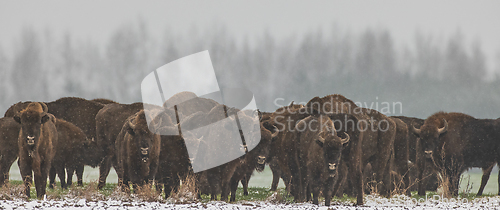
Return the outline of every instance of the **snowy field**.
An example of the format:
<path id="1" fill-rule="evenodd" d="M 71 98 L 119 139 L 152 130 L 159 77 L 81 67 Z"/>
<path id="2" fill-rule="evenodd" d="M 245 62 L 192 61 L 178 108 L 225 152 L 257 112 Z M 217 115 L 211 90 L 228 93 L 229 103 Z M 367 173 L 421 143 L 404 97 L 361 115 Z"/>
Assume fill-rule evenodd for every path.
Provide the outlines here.
<path id="1" fill-rule="evenodd" d="M 221 202 L 196 203 L 186 204 L 174 204 L 155 202 L 117 201 L 117 200 L 95 201 L 87 201 L 84 199 L 77 200 L 69 199 L 61 201 L 43 200 L 38 200 L 27 202 L 20 200 L 0 200 L 0 209 L 330 209 L 424 209 L 500 209 L 500 197 L 492 197 L 474 200 L 470 201 L 466 200 L 455 200 L 443 201 L 433 198 L 423 199 L 419 201 L 403 196 L 391 199 L 370 196 L 366 196 L 366 205 L 362 206 L 353 206 L 352 204 L 338 203 L 334 203 L 330 207 L 314 205 L 310 203 L 290 204 L 275 204 L 266 201 L 229 203 Z"/>
<path id="2" fill-rule="evenodd" d="M 0 209 L 330 209 L 434 209 L 500 209 L 500 196 L 472 200 L 460 199 L 443 200 L 438 197 L 430 197 L 426 199 L 417 200 L 402 196 L 390 199 L 366 195 L 364 206 L 355 206 L 351 203 L 341 203 L 332 201 L 332 206 L 326 207 L 323 202 L 318 206 L 311 203 L 283 204 L 275 203 L 271 195 L 267 201 L 240 201 L 236 203 L 215 202 L 201 203 L 177 204 L 169 203 L 169 201 L 161 202 L 141 202 L 137 200 L 123 199 L 118 199 L 112 196 L 109 198 L 88 200 L 80 198 L 66 198 L 62 200 L 38 200 L 26 201 L 21 199 L 9 200 L 0 200 Z M 267 166 L 263 173 L 255 173 L 251 180 L 250 185 L 254 187 L 269 187 L 272 179 L 272 175 L 270 170 Z M 480 182 L 481 174 L 476 172 L 472 172 L 465 175 L 465 179 L 470 176 L 469 183 L 472 187 L 469 192 L 476 193 Z M 490 179 L 484 193 L 495 194 L 498 192 L 497 173 L 492 173 Z M 84 182 L 96 182 L 98 175 L 98 169 L 93 169 L 86 166 L 84 176 Z M 13 164 L 11 171 L 11 179 L 16 180 L 20 180 L 19 171 L 17 164 Z M 117 179 L 113 169 L 108 178 L 108 183 L 115 183 Z M 466 180 L 462 181 L 461 192 L 466 188 Z M 279 187 L 284 187 L 281 182 Z"/>

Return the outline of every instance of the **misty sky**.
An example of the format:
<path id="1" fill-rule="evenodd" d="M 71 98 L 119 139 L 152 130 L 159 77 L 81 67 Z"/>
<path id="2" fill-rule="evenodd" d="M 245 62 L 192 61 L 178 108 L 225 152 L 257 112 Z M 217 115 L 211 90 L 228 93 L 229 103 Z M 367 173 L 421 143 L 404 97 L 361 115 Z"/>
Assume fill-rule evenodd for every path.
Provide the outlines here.
<path id="1" fill-rule="evenodd" d="M 214 25 L 225 26 L 228 32 L 240 40 L 247 39 L 251 42 L 255 38 L 261 36 L 266 32 L 279 39 L 300 35 L 313 30 L 322 30 L 326 34 L 333 29 L 334 23 L 342 29 L 346 29 L 352 32 L 381 27 L 387 29 L 399 45 L 413 45 L 416 31 L 444 40 L 460 30 L 468 43 L 480 42 L 487 56 L 490 70 L 500 50 L 500 1 L 365 1 L 360 2 L 344 1 L 299 1 L 255 1 L 242 3 L 241 1 L 150 1 L 146 2 L 138 1 L 38 1 L 34 2 L 18 1 L 2 2 L 0 8 L 0 46 L 6 50 L 9 56 L 23 27 L 34 27 L 38 30 L 46 30 L 58 36 L 67 32 L 79 39 L 89 39 L 104 44 L 109 38 L 112 32 L 124 24 L 129 24 L 141 18 L 147 25 L 152 35 L 157 38 L 162 38 L 167 27 L 174 32 L 185 33 L 194 28 L 205 29 Z"/>

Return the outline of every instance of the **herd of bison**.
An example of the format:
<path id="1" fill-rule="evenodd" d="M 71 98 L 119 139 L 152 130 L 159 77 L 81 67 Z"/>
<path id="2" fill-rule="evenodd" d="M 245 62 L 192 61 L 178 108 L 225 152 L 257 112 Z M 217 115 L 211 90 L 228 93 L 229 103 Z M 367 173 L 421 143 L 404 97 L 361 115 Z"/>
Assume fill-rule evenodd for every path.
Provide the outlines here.
<path id="1" fill-rule="evenodd" d="M 0 186 L 8 182 L 10 168 L 17 158 L 21 175 L 25 185 L 25 194 L 30 197 L 30 187 L 34 179 L 37 197 L 45 195 L 48 175 L 50 187 L 54 187 L 56 174 L 59 178 L 62 189 L 72 185 L 72 176 L 76 172 L 78 186 L 82 184 L 84 166 L 99 167 L 98 189 L 104 186 L 111 167 L 115 168 L 118 175 L 118 182 L 125 191 L 155 184 L 157 193 L 165 192 L 165 198 L 169 197 L 187 177 L 194 179 L 200 194 L 209 194 L 213 200 L 221 193 L 221 200 L 235 201 L 235 193 L 240 180 L 246 195 L 249 180 L 254 170 L 262 171 L 267 163 L 274 174 L 271 190 L 276 190 L 280 177 L 284 182 L 287 189 L 297 202 L 312 201 L 317 205 L 320 192 L 328 206 L 332 197 L 345 194 L 357 197 L 357 205 L 363 205 L 363 193 L 377 192 L 384 196 L 399 194 L 410 195 L 411 190 L 417 190 L 419 195 L 425 195 L 426 190 L 437 190 L 439 177 L 449 179 L 448 190 L 454 195 L 458 194 L 460 175 L 470 167 L 479 167 L 483 169 L 483 175 L 478 195 L 482 193 L 493 167 L 500 159 L 500 119 L 477 119 L 465 114 L 438 112 L 425 119 L 400 116 L 387 116 L 375 110 L 359 107 L 352 101 L 338 94 L 312 98 L 307 104 L 291 104 L 280 108 L 271 113 L 256 111 L 241 111 L 205 98 L 200 98 L 190 92 L 181 92 L 168 99 L 162 107 L 140 103 L 122 104 L 106 99 L 87 100 L 68 96 L 52 102 L 20 102 L 11 106 L 0 120 Z M 193 172 L 193 159 L 208 161 L 211 156 L 232 153 L 227 149 L 215 148 L 216 154 L 205 154 L 202 150 L 188 151 L 186 144 L 207 148 L 212 145 L 203 138 L 210 135 L 222 142 L 231 137 L 224 134 L 224 125 L 206 130 L 200 135 L 181 128 L 193 127 L 200 128 L 221 115 L 239 121 L 252 120 L 252 112 L 256 116 L 261 127 L 254 130 L 261 140 L 253 149 L 248 149 L 243 140 L 244 155 L 231 161 L 198 173 Z M 178 131 L 180 135 L 163 135 L 157 134 L 170 130 Z M 182 103 L 182 109 L 168 105 Z M 179 122 L 179 115 L 185 120 Z"/>

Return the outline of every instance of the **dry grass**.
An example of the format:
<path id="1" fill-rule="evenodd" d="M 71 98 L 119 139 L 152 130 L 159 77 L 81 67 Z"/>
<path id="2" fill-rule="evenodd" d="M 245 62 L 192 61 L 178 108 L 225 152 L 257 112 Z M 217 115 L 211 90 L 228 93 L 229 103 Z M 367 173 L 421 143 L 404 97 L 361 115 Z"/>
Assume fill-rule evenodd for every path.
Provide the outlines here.
<path id="1" fill-rule="evenodd" d="M 135 190 L 134 188 L 134 193 L 137 197 L 139 200 L 149 202 L 161 201 L 161 196 L 153 188 L 152 184 L 147 184 L 143 186 L 138 186 Z"/>
<path id="2" fill-rule="evenodd" d="M 177 191 L 173 190 L 172 191 L 169 198 L 168 199 L 169 202 L 179 204 L 183 204 L 197 202 L 198 200 L 198 189 L 196 185 L 196 180 L 197 182 L 195 175 L 188 175 L 185 180 L 183 180 L 181 185 Z"/>
<path id="3" fill-rule="evenodd" d="M 24 195 L 24 191 L 25 189 L 24 184 L 17 184 L 6 183 L 4 186 L 0 187 L 0 200 L 12 200 L 22 198 L 22 199 L 26 199 L 28 198 Z"/>
<path id="4" fill-rule="evenodd" d="M 48 199 L 54 200 L 75 199 L 85 199 L 88 201 L 93 201 L 104 200 L 105 196 L 97 189 L 97 182 L 96 181 L 92 182 L 91 182 L 84 186 L 79 186 L 73 185 L 67 190 L 62 190 L 59 186 L 55 186 L 54 189 L 49 190 L 48 189 L 46 193 Z"/>

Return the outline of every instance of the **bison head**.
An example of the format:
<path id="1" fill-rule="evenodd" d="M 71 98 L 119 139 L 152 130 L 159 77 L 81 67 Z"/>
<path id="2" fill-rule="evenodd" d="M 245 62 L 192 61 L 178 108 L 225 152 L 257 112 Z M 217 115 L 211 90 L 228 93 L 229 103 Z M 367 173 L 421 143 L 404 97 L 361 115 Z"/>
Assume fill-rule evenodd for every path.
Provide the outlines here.
<path id="1" fill-rule="evenodd" d="M 127 132 L 131 137 L 137 151 L 136 151 L 142 159 L 143 162 L 145 162 L 149 159 L 150 148 L 152 148 L 154 139 L 155 138 L 155 134 L 151 132 L 148 126 L 145 115 L 144 110 L 139 111 L 134 117 L 129 118 L 127 122 Z"/>
<path id="2" fill-rule="evenodd" d="M 433 154 L 433 151 L 436 151 L 440 136 L 446 132 L 448 128 L 448 124 L 446 120 L 444 118 L 443 121 L 443 126 L 438 128 L 439 124 L 429 125 L 425 124 L 419 129 L 418 129 L 413 126 L 412 127 L 413 133 L 420 138 L 420 141 L 424 151 L 426 159 L 427 158 L 431 158 Z"/>
<path id="3" fill-rule="evenodd" d="M 337 169 L 339 167 L 341 156 L 342 151 L 348 144 L 350 140 L 350 136 L 344 132 L 344 138 L 339 137 L 334 128 L 333 131 L 334 132 L 322 131 L 317 135 L 315 140 L 318 145 L 323 149 L 323 152 L 325 163 L 324 163 L 328 170 L 329 176 L 334 178 L 337 177 L 338 172 Z"/>
<path id="4" fill-rule="evenodd" d="M 260 135 L 261 133 L 261 139 L 259 143 L 251 152 L 255 152 L 254 158 L 255 164 L 256 162 L 256 167 L 255 167 L 258 172 L 262 172 L 263 171 L 265 167 L 266 161 L 269 156 L 271 144 L 276 138 L 279 132 L 278 128 L 270 123 L 266 121 L 267 122 L 260 123 L 261 130 Z"/>
<path id="5" fill-rule="evenodd" d="M 19 138 L 20 141 L 23 141 L 23 145 L 27 145 L 30 150 L 34 150 L 39 141 L 40 137 L 41 129 L 42 125 L 50 120 L 53 116 L 47 113 L 48 109 L 45 103 L 39 102 L 41 103 L 30 103 L 24 110 L 20 111 L 14 116 L 14 120 L 21 125 L 21 130 Z"/>

